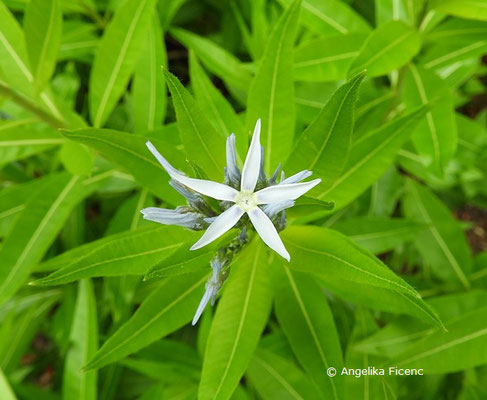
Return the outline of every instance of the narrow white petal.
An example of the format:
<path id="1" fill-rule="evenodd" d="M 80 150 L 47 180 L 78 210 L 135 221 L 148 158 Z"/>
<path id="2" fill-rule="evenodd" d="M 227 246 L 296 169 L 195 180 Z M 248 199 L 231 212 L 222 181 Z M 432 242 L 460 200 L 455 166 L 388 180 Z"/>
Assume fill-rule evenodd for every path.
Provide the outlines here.
<path id="1" fill-rule="evenodd" d="M 200 248 L 212 242 L 222 235 L 234 226 L 240 219 L 244 212 L 241 208 L 235 205 L 230 208 L 218 216 L 214 221 L 208 228 L 203 235 L 189 250 L 195 250 Z"/>
<path id="2" fill-rule="evenodd" d="M 261 150 L 260 141 L 261 121 L 259 118 L 254 129 L 253 135 L 249 149 L 247 154 L 242 173 L 241 190 L 244 191 L 252 192 L 255 188 L 259 175 L 261 164 Z"/>
<path id="3" fill-rule="evenodd" d="M 290 184 L 281 184 L 265 188 L 255 193 L 257 201 L 257 204 L 268 204 L 276 202 L 280 202 L 288 200 L 294 200 L 301 196 L 321 182 L 321 179 L 316 179 L 309 182 Z"/>
<path id="4" fill-rule="evenodd" d="M 255 208 L 248 212 L 249 217 L 258 234 L 267 245 L 288 261 L 290 261 L 290 256 L 286 249 L 273 224 L 271 220 L 267 216 L 259 207 L 255 207 Z"/>
<path id="5" fill-rule="evenodd" d="M 208 286 L 199 304 L 192 321 L 192 322 L 193 327 L 197 322 L 199 319 L 211 298 L 213 293 L 213 288 L 209 286 Z"/>
<path id="6" fill-rule="evenodd" d="M 146 145 L 170 176 L 174 180 L 186 186 L 195 191 L 207 196 L 220 200 L 233 201 L 237 195 L 238 191 L 230 187 L 223 184 L 207 180 L 196 179 L 187 177 L 181 172 L 174 168 L 157 150 L 149 140 Z"/>
<path id="7" fill-rule="evenodd" d="M 284 179 L 279 183 L 281 184 L 286 184 L 297 183 L 307 178 L 312 175 L 312 171 L 306 170 L 304 170 L 300 172 L 293 175 L 288 178 Z"/>

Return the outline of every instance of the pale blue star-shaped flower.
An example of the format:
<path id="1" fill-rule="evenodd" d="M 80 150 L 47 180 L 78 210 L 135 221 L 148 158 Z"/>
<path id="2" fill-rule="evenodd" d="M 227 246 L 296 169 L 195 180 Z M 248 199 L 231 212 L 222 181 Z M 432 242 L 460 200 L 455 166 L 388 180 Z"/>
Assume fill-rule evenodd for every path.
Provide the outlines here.
<path id="1" fill-rule="evenodd" d="M 157 150 L 149 141 L 145 144 L 168 173 L 173 180 L 201 194 L 218 200 L 231 202 L 235 204 L 215 218 L 201 238 L 190 249 L 196 250 L 214 241 L 234 226 L 246 212 L 255 229 L 264 242 L 272 249 L 289 261 L 290 256 L 283 244 L 273 223 L 260 206 L 286 205 L 301 196 L 321 182 L 321 179 L 316 179 L 309 182 L 291 183 L 309 176 L 308 170 L 301 172 L 276 185 L 267 187 L 254 193 L 261 168 L 261 154 L 260 137 L 261 123 L 259 118 L 256 124 L 251 142 L 241 175 L 240 191 L 221 183 L 188 177 L 173 167 Z M 167 210 L 152 208 L 143 210 L 144 218 L 164 223 L 157 215 L 167 213 Z M 235 163 L 231 163 L 232 174 L 237 175 L 235 168 Z"/>
<path id="2" fill-rule="evenodd" d="M 284 210 L 294 205 L 294 200 L 301 196 L 320 183 L 322 179 L 317 179 L 307 182 L 300 182 L 312 174 L 311 171 L 302 171 L 286 179 L 282 173 L 280 182 L 276 184 L 279 167 L 268 182 L 262 169 L 263 159 L 263 149 L 260 144 L 261 119 L 256 123 L 249 149 L 241 172 L 237 165 L 235 147 L 235 135 L 231 135 L 227 140 L 226 151 L 227 166 L 225 170 L 226 184 L 200 179 L 191 178 L 173 167 L 158 151 L 149 140 L 146 144 L 148 148 L 171 177 L 171 185 L 187 199 L 190 207 L 179 207 L 175 210 L 170 210 L 152 207 L 141 210 L 145 219 L 164 224 L 177 225 L 196 230 L 207 228 L 201 238 L 192 246 L 191 250 L 199 249 L 217 239 L 237 224 L 244 214 L 248 215 L 250 221 L 258 234 L 267 245 L 285 259 L 290 262 L 290 256 L 280 237 L 272 219 Z M 217 256 L 211 263 L 213 273 L 207 283 L 205 293 L 199 305 L 193 320 L 194 325 L 210 300 L 214 302 L 218 291 L 224 280 L 222 261 Z M 208 215 L 210 209 L 201 194 L 221 201 L 224 211 L 219 215 Z M 282 213 L 281 223 L 275 222 L 280 229 L 285 225 L 285 214 Z M 257 182 L 264 182 L 264 188 L 256 191 Z"/>

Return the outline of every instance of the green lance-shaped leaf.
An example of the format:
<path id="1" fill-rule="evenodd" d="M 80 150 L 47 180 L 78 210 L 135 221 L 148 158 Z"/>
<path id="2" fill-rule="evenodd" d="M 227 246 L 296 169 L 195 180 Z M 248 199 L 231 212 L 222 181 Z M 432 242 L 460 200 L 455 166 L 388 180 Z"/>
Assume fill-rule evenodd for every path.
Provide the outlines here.
<path id="1" fill-rule="evenodd" d="M 356 76 L 337 90 L 316 118 L 300 136 L 285 165 L 285 170 L 290 172 L 304 170 L 310 170 L 322 179 L 321 187 L 329 187 L 340 175 L 347 160 L 351 142 L 354 120 L 354 109 L 360 84 L 364 77 L 363 73 Z"/>
<path id="2" fill-rule="evenodd" d="M 257 72 L 250 88 L 247 105 L 247 128 L 252 130 L 258 118 L 262 119 L 262 144 L 265 149 L 265 170 L 269 172 L 281 162 L 287 158 L 291 149 L 294 136 L 295 114 L 293 72 L 293 47 L 300 6 L 300 0 L 295 0 L 281 16 L 269 39 Z"/>
<path id="3" fill-rule="evenodd" d="M 285 358 L 269 350 L 263 348 L 259 348 L 254 355 L 246 372 L 246 377 L 256 389 L 260 396 L 265 400 L 299 399 L 299 400 L 320 398 L 320 394 L 305 374 L 301 371 L 297 365 Z"/>
<path id="4" fill-rule="evenodd" d="M 332 314 L 325 295 L 317 283 L 310 277 L 301 272 L 294 271 L 282 264 L 278 266 L 279 270 L 275 293 L 275 309 L 278 320 L 298 361 L 307 372 L 321 392 L 324 399 L 341 399 L 343 395 L 343 382 L 340 375 L 333 378 L 328 377 L 324 372 L 330 367 L 340 370 L 343 364 L 341 348 Z"/>
<path id="5" fill-rule="evenodd" d="M 419 33 L 414 29 L 399 21 L 391 21 L 377 28 L 368 38 L 359 54 L 350 67 L 349 73 L 352 75 L 366 68 L 369 76 L 377 76 L 384 75 L 404 65 L 416 55 L 420 49 L 421 45 L 421 39 Z"/>
<path id="6" fill-rule="evenodd" d="M 457 282 L 467 289 L 470 285 L 468 277 L 472 266 L 472 257 L 464 234 L 461 226 L 453 217 L 450 210 L 428 189 L 412 180 L 407 180 L 407 190 L 404 205 L 405 214 L 410 218 L 419 221 L 428 225 L 428 229 L 416 235 L 415 244 L 423 256 L 425 264 L 431 267 L 435 274 L 439 277 L 450 282 Z"/>
<path id="7" fill-rule="evenodd" d="M 2 262 L 0 269 L 0 303 L 2 303 L 22 285 L 34 266 L 39 262 L 44 254 L 56 237 L 74 206 L 82 199 L 81 180 L 79 176 L 72 176 L 64 173 L 52 176 L 26 204 L 24 209 L 9 233 L 0 249 L 0 258 Z"/>
<path id="8" fill-rule="evenodd" d="M 134 125 L 135 131 L 151 131 L 160 126 L 165 116 L 167 100 L 166 87 L 161 69 L 162 66 L 167 66 L 167 56 L 161 28 L 157 12 L 155 12 L 149 24 L 146 40 L 144 40 L 143 49 L 139 57 L 135 71 L 133 83 L 132 98 Z"/>
<path id="9" fill-rule="evenodd" d="M 155 264 L 171 254 L 188 241 L 195 242 L 199 234 L 176 226 L 156 226 L 138 230 L 115 241 L 111 240 L 102 245 L 96 242 L 85 247 L 84 256 L 73 260 L 48 276 L 31 283 L 35 285 L 53 285 L 62 284 L 89 277 L 135 275 L 143 275 Z"/>
<path id="10" fill-rule="evenodd" d="M 401 368 L 423 368 L 425 374 L 438 374 L 451 373 L 478 366 L 487 363 L 487 329 L 485 323 L 487 319 L 487 307 L 478 310 L 469 312 L 445 325 L 447 331 L 431 335 L 415 344 L 393 359 L 390 365 L 396 365 Z"/>
<path id="11" fill-rule="evenodd" d="M 446 164 L 455 153 L 457 145 L 457 134 L 454 114 L 453 100 L 450 88 L 436 75 L 432 71 L 428 71 L 411 64 L 404 79 L 403 100 L 407 108 L 410 109 L 429 102 L 434 102 L 430 110 L 426 113 L 425 117 L 418 125 L 413 136 L 413 142 L 420 155 L 424 156 L 435 173 L 440 174 Z"/>
<path id="12" fill-rule="evenodd" d="M 286 246 L 292 255 L 289 267 L 294 270 L 309 273 L 318 277 L 335 291 L 335 288 L 343 288 L 352 299 L 358 301 L 374 299 L 379 303 L 383 302 L 386 295 L 400 307 L 400 311 L 391 308 L 387 311 L 405 313 L 425 319 L 429 323 L 434 323 L 441 326 L 441 322 L 436 315 L 421 298 L 417 291 L 370 253 L 356 244 L 345 236 L 332 230 L 314 226 L 292 226 L 285 230 L 281 235 Z"/>
<path id="13" fill-rule="evenodd" d="M 387 22 L 394 20 L 399 20 L 408 23 L 408 11 L 406 8 L 406 2 L 402 1 L 390 0 L 375 0 L 376 20 L 377 27 Z"/>
<path id="14" fill-rule="evenodd" d="M 89 88 L 89 102 L 91 119 L 95 127 L 102 127 L 109 116 L 123 92 L 136 66 L 141 51 L 146 40 L 146 36 L 156 0 L 126 0 L 117 9 L 112 20 L 106 29 L 96 52 L 90 77 Z"/>
<path id="15" fill-rule="evenodd" d="M 192 50 L 210 71 L 220 78 L 226 83 L 246 93 L 249 89 L 249 87 L 252 77 L 248 69 L 234 55 L 210 40 L 206 38 L 185 30 L 177 28 L 171 28 L 170 34 L 187 47 Z"/>
<path id="16" fill-rule="evenodd" d="M 379 254 L 391 250 L 400 245 L 413 239 L 419 233 L 426 230 L 429 226 L 423 223 L 408 219 L 389 218 L 358 217 L 336 222 L 333 226 L 333 228 L 344 234 L 361 246 L 375 254 Z"/>
<path id="17" fill-rule="evenodd" d="M 363 43 L 368 36 L 364 34 L 350 34 L 346 35 L 325 37 L 308 41 L 299 46 L 296 50 L 294 56 L 294 69 L 295 79 L 301 81 L 330 81 L 345 80 L 347 77 L 347 72 L 354 59 L 358 55 Z"/>
<path id="18" fill-rule="evenodd" d="M 487 21 L 487 7 L 484 1 L 480 0 L 434 0 L 432 3 L 432 7 L 436 10 L 452 15 L 468 19 L 473 19 L 478 20 Z"/>
<path id="19" fill-rule="evenodd" d="M 209 179 L 217 180 L 221 180 L 223 174 L 225 147 L 225 137 L 223 132 L 218 132 L 208 120 L 203 112 L 189 92 L 184 87 L 177 78 L 165 69 L 164 70 L 167 84 L 171 94 L 176 114 L 181 140 L 184 146 L 188 159 L 203 167 Z"/>
<path id="20" fill-rule="evenodd" d="M 80 280 L 78 287 L 78 293 L 74 313 L 70 336 L 70 346 L 65 361 L 63 376 L 63 399 L 68 400 L 74 398 L 86 400 L 96 400 L 97 396 L 97 371 L 82 371 L 82 368 L 95 353 L 98 347 L 98 330 L 96 304 L 93 286 L 90 280 Z"/>
<path id="21" fill-rule="evenodd" d="M 228 399 L 235 390 L 249 363 L 267 321 L 271 306 L 271 301 L 269 275 L 267 268 L 267 253 L 260 241 L 254 241 L 237 260 L 233 266 L 230 277 L 212 322 L 206 347 L 198 398 L 202 400 L 213 399 Z"/>
<path id="22" fill-rule="evenodd" d="M 397 153 L 412 132 L 418 121 L 427 110 L 423 107 L 391 122 L 364 136 L 354 142 L 351 148 L 349 158 L 342 174 L 331 186 L 327 187 L 320 185 L 316 187 L 322 190 L 314 190 L 314 197 L 323 200 L 334 201 L 336 206 L 335 210 L 341 209 L 357 197 L 383 175 L 393 162 Z"/>
<path id="23" fill-rule="evenodd" d="M 15 394 L 9 384 L 9 383 L 2 370 L 0 368 L 0 395 L 2 399 L 7 400 L 17 400 L 17 398 Z"/>
<path id="24" fill-rule="evenodd" d="M 341 34 L 341 35 L 358 32 L 370 32 L 370 27 L 366 21 L 347 4 L 343 1 L 331 0 L 324 1 L 322 0 L 304 0 L 301 6 L 302 10 L 301 19 L 303 24 L 315 33 L 327 36 Z M 291 4 L 293 0 L 279 0 L 282 4 L 287 6 Z"/>
<path id="25" fill-rule="evenodd" d="M 181 198 L 169 184 L 170 177 L 149 151 L 146 146 L 147 137 L 111 130 L 90 128 L 67 132 L 63 132 L 65 136 L 70 139 L 86 145 L 92 148 L 121 168 L 125 170 L 132 175 L 138 183 L 147 188 L 153 193 L 165 200 L 171 204 L 177 204 L 181 202 Z M 179 151 L 172 149 L 168 151 L 172 146 L 164 142 L 157 139 L 149 138 L 155 147 L 160 150 L 169 161 L 178 168 L 184 167 L 184 159 Z"/>
<path id="26" fill-rule="evenodd" d="M 28 96 L 34 94 L 34 77 L 29 68 L 28 54 L 23 30 L 7 7 L 4 2 L 0 2 L 0 32 L 0 69 L 2 77 L 8 85 Z M 61 120 L 65 120 L 54 102 L 50 91 L 47 89 L 40 94 L 40 105 L 52 115 Z"/>
<path id="27" fill-rule="evenodd" d="M 60 133 L 50 128 L 37 123 L 32 123 L 32 120 L 23 120 L 18 121 L 0 121 L 0 167 L 17 160 L 23 159 L 46 150 L 54 146 L 64 144 L 66 141 Z"/>
<path id="28" fill-rule="evenodd" d="M 121 359 L 137 351 L 159 339 L 173 332 L 191 321 L 204 290 L 204 283 L 207 279 L 207 275 L 200 273 L 188 274 L 165 280 L 154 292 L 145 299 L 134 315 L 109 338 L 98 351 L 86 367 L 87 370 L 98 368 Z"/>
<path id="29" fill-rule="evenodd" d="M 233 133 L 236 135 L 236 144 L 237 156 L 242 165 L 247 151 L 247 135 L 244 133 L 245 129 L 240 119 L 229 102 L 218 89 L 214 87 L 212 83 L 199 63 L 194 52 L 190 52 L 190 72 L 191 86 L 194 92 L 195 97 L 200 107 L 218 132 L 226 137 Z"/>
<path id="30" fill-rule="evenodd" d="M 24 20 L 24 26 L 28 56 L 37 93 L 45 87 L 54 71 L 56 64 L 56 58 L 60 47 L 62 32 L 62 11 L 58 0 L 33 0 L 28 3 Z"/>

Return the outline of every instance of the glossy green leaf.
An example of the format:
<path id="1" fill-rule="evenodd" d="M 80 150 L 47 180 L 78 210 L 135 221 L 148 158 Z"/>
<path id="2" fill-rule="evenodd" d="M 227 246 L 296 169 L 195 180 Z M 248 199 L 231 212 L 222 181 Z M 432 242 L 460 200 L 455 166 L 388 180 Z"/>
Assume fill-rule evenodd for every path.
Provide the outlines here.
<path id="1" fill-rule="evenodd" d="M 321 397 L 318 392 L 303 372 L 292 362 L 268 350 L 262 348 L 257 350 L 252 359 L 246 372 L 246 377 L 264 400 L 307 399 L 317 399 Z"/>
<path id="2" fill-rule="evenodd" d="M 126 0 L 116 11 L 112 20 L 106 29 L 96 52 L 90 79 L 89 101 L 91 118 L 95 127 L 103 126 L 116 104 L 118 100 L 125 90 L 128 82 L 136 66 L 154 9 L 155 0 Z"/>
<path id="3" fill-rule="evenodd" d="M 224 158 L 225 140 L 224 132 L 220 132 L 216 130 L 206 117 L 205 114 L 188 91 L 184 87 L 177 78 L 165 69 L 164 71 L 167 84 L 171 93 L 172 99 L 176 113 L 179 131 L 188 159 L 194 162 L 199 166 L 204 166 L 204 171 L 209 178 L 218 181 L 222 179 L 223 172 L 223 168 L 225 164 Z"/>
<path id="4" fill-rule="evenodd" d="M 420 51 L 421 41 L 419 33 L 414 29 L 399 21 L 391 21 L 377 28 L 369 37 L 365 43 L 359 54 L 350 67 L 350 74 L 354 74 L 366 68 L 368 76 L 377 76 L 384 75 L 402 66 L 412 59 Z"/>
<path id="5" fill-rule="evenodd" d="M 451 373 L 485 364 L 487 359 L 487 329 L 484 322 L 487 318 L 487 308 L 483 307 L 481 309 L 467 313 L 445 326 L 447 331 L 436 335 L 432 335 L 412 346 L 396 357 L 392 360 L 393 364 L 403 368 L 423 368 L 425 374 Z"/>
<path id="6" fill-rule="evenodd" d="M 428 225 L 410 220 L 395 218 L 382 218 L 358 217 L 340 221 L 332 226 L 333 228 L 344 234 L 361 246 L 375 254 L 377 254 L 392 250 L 399 245 L 411 240 L 419 233 L 428 228 Z"/>
<path id="7" fill-rule="evenodd" d="M 343 235 L 333 230 L 312 226 L 293 226 L 285 230 L 281 235 L 286 246 L 292 257 L 289 267 L 294 270 L 310 273 L 316 276 L 333 287 L 343 288 L 346 292 L 354 295 L 357 300 L 373 298 L 378 302 L 382 303 L 384 298 L 382 293 L 386 293 L 397 305 L 397 310 L 416 316 L 422 317 L 430 323 L 434 323 L 441 326 L 441 323 L 436 315 L 421 299 L 420 295 L 406 282 L 370 253 L 360 247 Z M 395 307 L 391 307 L 392 312 Z"/>
<path id="8" fill-rule="evenodd" d="M 349 6 L 344 2 L 336 0 L 304 0 L 301 5 L 302 11 L 302 21 L 308 28 L 316 33 L 326 35 L 355 33 L 356 32 L 366 32 L 370 31 L 370 27 L 366 21 Z M 292 3 L 292 0 L 280 0 L 281 3 L 288 6 Z"/>
<path id="9" fill-rule="evenodd" d="M 450 211 L 431 191 L 412 180 L 408 180 L 404 206 L 406 215 L 410 218 L 427 224 L 429 229 L 418 234 L 415 241 L 417 247 L 425 259 L 425 265 L 431 267 L 435 274 L 441 278 L 451 282 L 459 283 L 467 289 L 470 285 L 468 277 L 472 266 L 472 257 L 465 237 L 459 223 L 455 221 Z"/>
<path id="10" fill-rule="evenodd" d="M 431 69 L 435 70 L 448 67 L 464 60 L 481 57 L 487 50 L 487 40 L 478 39 L 480 40 L 472 41 L 469 40 L 462 43 L 452 43 L 450 42 L 445 44 L 441 43 L 432 47 L 421 57 L 420 62 L 425 69 Z"/>
<path id="11" fill-rule="evenodd" d="M 57 57 L 59 62 L 60 61 L 71 59 L 87 61 L 85 60 L 91 60 L 99 43 L 99 38 L 96 34 L 96 25 L 79 21 L 64 21 L 63 26 L 63 33 L 61 43 Z"/>
<path id="12" fill-rule="evenodd" d="M 63 377 L 63 399 L 68 400 L 74 397 L 85 400 L 95 400 L 97 397 L 97 371 L 82 371 L 82 368 L 95 353 L 98 347 L 98 328 L 96 308 L 96 303 L 93 286 L 90 280 L 80 280 L 78 287 L 78 293 L 70 336 L 70 347 L 66 356 Z"/>
<path id="13" fill-rule="evenodd" d="M 63 173 L 49 178 L 37 193 L 42 193 L 42 195 L 32 196 L 6 238 L 0 250 L 0 256 L 2 263 L 0 270 L 1 283 L 0 290 L 0 303 L 2 303 L 22 285 L 32 269 L 40 260 L 53 241 L 69 215 L 72 209 L 82 198 L 83 193 L 80 186 L 80 178 Z"/>
<path id="14" fill-rule="evenodd" d="M 195 55 L 191 51 L 190 56 L 190 72 L 191 86 L 198 104 L 214 127 L 218 132 L 226 137 L 233 133 L 236 135 L 236 143 L 237 157 L 242 166 L 247 150 L 247 134 L 245 134 L 245 129 L 239 117 L 236 113 L 231 105 L 218 89 L 212 83 L 199 63 Z"/>
<path id="15" fill-rule="evenodd" d="M 251 74 L 237 58 L 226 50 L 210 40 L 206 38 L 185 30 L 177 28 L 172 28 L 169 33 L 188 48 L 192 50 L 210 71 L 219 77 L 225 82 L 246 93 L 249 89 L 249 86 L 252 78 Z"/>
<path id="16" fill-rule="evenodd" d="M 398 151 L 407 139 L 426 110 L 422 108 L 402 117 L 398 118 L 367 134 L 354 142 L 351 148 L 349 158 L 342 174 L 331 186 L 320 188 L 321 192 L 315 196 L 319 199 L 335 202 L 335 210 L 341 209 L 347 205 L 370 186 L 374 182 L 390 167 Z M 317 193 L 318 189 L 313 192 Z"/>
<path id="17" fill-rule="evenodd" d="M 165 116 L 167 100 L 164 78 L 161 68 L 167 66 L 167 59 L 165 46 L 157 12 L 155 12 L 149 23 L 149 27 L 147 32 L 147 36 L 135 70 L 132 94 L 134 126 L 136 131 L 152 131 L 161 124 Z"/>
<path id="18" fill-rule="evenodd" d="M 275 308 L 277 318 L 290 344 L 297 359 L 320 390 L 322 398 L 331 399 L 339 399 L 343 397 L 343 382 L 339 374 L 332 379 L 324 373 L 329 367 L 335 367 L 338 371 L 342 368 L 343 362 L 341 348 L 332 314 L 325 295 L 313 279 L 305 274 L 289 269 L 287 265 L 281 264 L 279 268 L 278 280 L 275 291 Z"/>
<path id="19" fill-rule="evenodd" d="M 28 4 L 25 14 L 24 25 L 27 49 L 31 69 L 37 92 L 44 88 L 54 71 L 56 64 L 56 58 L 60 47 L 62 30 L 62 14 L 59 0 L 32 0 Z"/>
<path id="20" fill-rule="evenodd" d="M 487 21 L 487 7 L 484 0 L 434 0 L 431 5 L 437 10 L 448 14 L 453 15 L 460 17 L 469 19 L 473 19 Z"/>
<path id="21" fill-rule="evenodd" d="M 0 20 L 3 22 L 0 25 L 0 70 L 2 78 L 13 88 L 28 96 L 33 94 L 34 77 L 30 71 L 24 33 L 14 16 L 10 12 L 2 1 L 0 4 Z M 63 122 L 64 118 L 54 101 L 51 93 L 47 89 L 40 93 L 40 101 L 42 106 L 51 114 Z"/>
<path id="22" fill-rule="evenodd" d="M 399 20 L 408 23 L 408 14 L 406 9 L 407 5 L 405 0 L 375 0 L 375 6 L 376 22 L 378 26 L 390 21 L 395 20 Z"/>
<path id="23" fill-rule="evenodd" d="M 182 229 L 176 226 L 151 226 L 145 229 L 140 229 L 115 240 L 105 240 L 102 245 L 96 242 L 85 247 L 84 256 L 78 257 L 67 263 L 60 269 L 45 277 L 33 282 L 34 285 L 53 285 L 62 284 L 85 278 L 103 276 L 143 275 L 155 264 L 171 254 L 188 241 L 195 242 L 198 235 L 191 231 Z"/>
<path id="24" fill-rule="evenodd" d="M 281 16 L 270 37 L 259 65 L 258 70 L 250 88 L 247 105 L 247 129 L 252 131 L 257 120 L 261 117 L 262 123 L 261 142 L 265 149 L 265 169 L 268 173 L 287 157 L 291 149 L 294 136 L 295 116 L 293 74 L 293 46 L 297 25 L 300 6 L 300 0 L 295 0 Z"/>
<path id="25" fill-rule="evenodd" d="M 301 81 L 328 81 L 343 80 L 347 78 L 347 71 L 355 58 L 358 54 L 367 36 L 363 34 L 349 34 L 349 35 L 325 37 L 305 42 L 295 50 L 294 61 L 294 69 L 295 79 Z"/>
<path id="26" fill-rule="evenodd" d="M 237 260 L 234 264 L 222 297 L 219 303 L 211 326 L 203 362 L 202 376 L 199 387 L 198 398 L 202 400 L 209 399 L 228 399 L 235 390 L 249 363 L 267 321 L 271 307 L 270 286 L 269 272 L 266 267 L 267 252 L 264 247 L 259 241 L 254 241 Z"/>
<path id="27" fill-rule="evenodd" d="M 427 158 L 427 162 L 437 174 L 443 169 L 448 161 L 455 152 L 457 144 L 457 136 L 452 97 L 446 85 L 438 76 L 431 72 L 415 66 L 411 64 L 404 79 L 403 101 L 409 109 L 434 101 L 431 109 L 427 112 L 425 117 L 418 125 L 413 136 L 413 141 L 416 148 L 419 153 Z"/>
<path id="28" fill-rule="evenodd" d="M 98 351 L 86 367 L 87 370 L 98 368 L 127 356 L 178 329 L 186 324 L 191 320 L 202 295 L 207 275 L 199 273 L 184 275 L 166 280 L 147 297 L 132 317 L 109 338 Z"/>
<path id="29" fill-rule="evenodd" d="M 155 194 L 173 204 L 179 203 L 181 198 L 168 183 L 170 178 L 166 172 L 149 151 L 145 144 L 149 138 L 143 136 L 136 135 L 105 129 L 98 129 L 90 128 L 63 133 L 66 137 L 88 146 L 99 152 L 105 157 L 134 176 L 139 183 L 150 190 Z M 169 145 L 157 139 L 150 138 L 155 147 L 159 149 L 169 161 L 178 167 L 184 166 L 180 152 L 174 151 L 167 151 Z"/>
<path id="30" fill-rule="evenodd" d="M 315 192 L 321 191 L 332 184 L 340 175 L 347 160 L 348 154 L 350 148 L 353 128 L 353 113 L 359 87 L 365 74 L 358 74 L 336 91 L 317 117 L 300 136 L 285 165 L 285 170 L 291 173 L 303 170 L 310 170 L 323 180 Z"/>

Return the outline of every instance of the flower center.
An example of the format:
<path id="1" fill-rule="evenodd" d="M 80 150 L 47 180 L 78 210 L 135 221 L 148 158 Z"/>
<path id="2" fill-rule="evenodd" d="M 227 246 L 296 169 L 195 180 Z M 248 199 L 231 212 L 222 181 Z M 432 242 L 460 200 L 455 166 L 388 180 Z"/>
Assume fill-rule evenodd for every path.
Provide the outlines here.
<path id="1" fill-rule="evenodd" d="M 247 212 L 251 210 L 257 206 L 257 201 L 254 193 L 250 192 L 240 192 L 236 198 L 235 202 L 243 211 Z"/>

